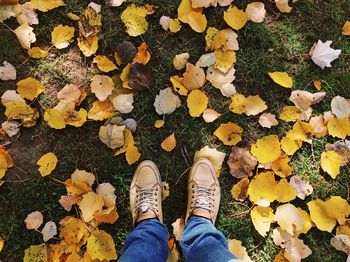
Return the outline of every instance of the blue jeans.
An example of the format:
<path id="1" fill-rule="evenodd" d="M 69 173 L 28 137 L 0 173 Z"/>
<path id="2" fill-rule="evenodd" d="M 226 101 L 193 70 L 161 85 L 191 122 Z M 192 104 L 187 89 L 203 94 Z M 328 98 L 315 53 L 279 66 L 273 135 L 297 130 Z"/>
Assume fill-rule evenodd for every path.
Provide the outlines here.
<path id="1" fill-rule="evenodd" d="M 183 254 L 187 261 L 216 262 L 238 261 L 228 250 L 227 242 L 223 234 L 215 228 L 213 224 L 207 219 L 200 217 L 192 216 L 186 225 L 180 242 Z M 128 235 L 123 249 L 123 253 L 118 262 L 149 262 L 164 262 L 167 260 L 168 252 L 168 229 L 157 219 L 148 219 L 140 222 L 133 231 Z"/>

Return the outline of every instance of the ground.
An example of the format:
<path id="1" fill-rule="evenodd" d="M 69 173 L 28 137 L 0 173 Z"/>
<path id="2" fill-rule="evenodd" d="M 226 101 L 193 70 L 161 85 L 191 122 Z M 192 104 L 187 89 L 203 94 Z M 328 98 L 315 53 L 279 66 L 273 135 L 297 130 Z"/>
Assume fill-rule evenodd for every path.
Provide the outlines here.
<path id="1" fill-rule="evenodd" d="M 204 34 L 194 33 L 186 24 L 180 33 L 172 34 L 163 30 L 158 22 L 162 15 L 175 16 L 179 0 L 148 1 L 136 0 L 137 4 L 151 3 L 159 6 L 156 13 L 148 18 L 150 25 L 148 31 L 141 37 L 132 38 L 127 35 L 120 19 L 121 11 L 126 7 L 102 10 L 103 26 L 98 54 L 112 55 L 118 42 L 129 40 L 138 45 L 143 41 L 147 43 L 152 54 L 151 64 L 155 74 L 155 83 L 150 90 L 142 92 L 136 97 L 134 110 L 129 116 L 138 122 L 136 137 L 138 147 L 142 153 L 142 159 L 153 159 L 161 170 L 162 179 L 170 184 L 170 197 L 164 201 L 165 223 L 171 231 L 171 223 L 177 218 L 185 215 L 187 171 L 192 163 L 194 152 L 207 144 L 229 154 L 230 148 L 221 144 L 212 134 L 220 124 L 229 121 L 235 122 L 244 128 L 242 147 L 247 147 L 261 136 L 274 133 L 282 136 L 291 125 L 284 123 L 270 130 L 261 128 L 256 117 L 239 116 L 228 111 L 229 99 L 225 98 L 216 90 L 208 85 L 205 90 L 210 96 L 210 107 L 225 113 L 221 119 L 210 126 L 198 118 L 191 118 L 183 100 L 182 106 L 172 114 L 166 117 L 166 126 L 158 130 L 153 127 L 154 121 L 159 118 L 153 107 L 154 98 L 160 90 L 170 85 L 169 78 L 177 73 L 172 64 L 174 54 L 185 52 L 191 53 L 191 62 L 195 62 L 204 51 Z M 99 182 L 111 182 L 117 189 L 117 205 L 120 218 L 114 225 L 103 227 L 114 237 L 119 255 L 126 236 L 132 228 L 129 206 L 128 189 L 136 165 L 129 166 L 122 156 L 117 157 L 98 139 L 98 127 L 102 124 L 90 121 L 81 128 L 70 127 L 59 131 L 49 128 L 41 118 L 38 124 L 31 128 L 22 128 L 20 137 L 14 139 L 7 148 L 15 163 L 15 167 L 8 171 L 5 184 L 0 188 L 0 235 L 6 243 L 0 258 L 4 261 L 21 261 L 25 248 L 42 242 L 41 234 L 25 229 L 24 220 L 28 213 L 39 210 L 47 217 L 57 222 L 68 214 L 58 203 L 59 196 L 65 193 L 65 188 L 58 182 L 67 179 L 76 168 L 95 171 Z M 288 99 L 290 91 L 276 86 L 266 74 L 270 71 L 287 71 L 294 77 L 295 88 L 315 92 L 312 80 L 322 80 L 322 89 L 328 93 L 325 101 L 314 108 L 316 114 L 330 109 L 330 101 L 336 94 L 349 98 L 350 79 L 349 66 L 350 50 L 349 39 L 341 35 L 341 27 L 349 17 L 350 4 L 348 0 L 305 0 L 296 2 L 292 14 L 280 14 L 271 1 L 265 1 L 268 15 L 265 23 L 249 23 L 239 34 L 240 50 L 237 55 L 237 78 L 234 82 L 239 93 L 259 95 L 268 103 L 270 113 L 278 113 L 283 106 L 289 105 Z M 9 28 L 14 29 L 16 25 L 15 20 L 8 20 L 5 25 L 0 25 L 0 62 L 6 60 L 16 66 L 19 79 L 32 76 L 42 81 L 47 89 L 33 105 L 43 113 L 45 109 L 53 106 L 57 103 L 55 93 L 67 83 L 77 81 L 87 89 L 92 74 L 97 71 L 91 65 L 91 59 L 81 57 L 75 43 L 69 48 L 60 51 L 52 49 L 48 58 L 41 60 L 30 60 Z M 222 201 L 217 226 L 227 238 L 235 238 L 242 241 L 252 259 L 256 261 L 272 261 L 279 250 L 272 241 L 263 238 L 255 231 L 249 216 L 251 205 L 248 201 L 241 203 L 233 201 L 229 191 L 237 179 L 232 178 L 225 162 L 220 179 L 222 190 Z M 345 167 L 335 181 L 320 171 L 319 160 L 325 144 L 333 140 L 329 137 L 314 140 L 312 145 L 306 145 L 293 156 L 292 164 L 294 173 L 311 180 L 315 192 L 308 199 L 326 198 L 332 195 L 339 195 L 347 199 L 349 188 L 349 167 Z M 60 23 L 71 25 L 76 24 L 65 16 L 67 12 L 79 12 L 86 8 L 89 1 L 64 0 L 68 6 L 39 14 L 40 25 L 35 27 L 39 47 L 50 47 L 52 29 Z M 313 228 L 303 239 L 314 252 L 306 261 L 345 261 L 345 256 L 329 245 L 331 235 Z M 332 64 L 332 68 L 323 70 L 313 64 L 307 53 L 317 39 L 332 40 L 335 47 L 342 50 L 342 56 Z M 58 165 L 52 176 L 43 178 L 38 175 L 36 163 L 40 156 L 52 150 L 59 157 Z M 222 20 L 223 8 L 209 8 L 206 12 L 208 19 L 208 25 L 223 29 L 227 27 Z M 160 147 L 160 142 L 175 130 L 178 142 L 174 152 L 166 153 Z M 6 89 L 15 89 L 15 82 L 0 82 L 0 96 Z M 95 98 L 90 94 L 82 106 L 88 110 Z M 243 9 L 249 1 L 236 0 L 235 4 Z M 296 204 L 307 210 L 305 202 L 296 200 Z M 3 120 L 3 106 L 0 111 Z"/>

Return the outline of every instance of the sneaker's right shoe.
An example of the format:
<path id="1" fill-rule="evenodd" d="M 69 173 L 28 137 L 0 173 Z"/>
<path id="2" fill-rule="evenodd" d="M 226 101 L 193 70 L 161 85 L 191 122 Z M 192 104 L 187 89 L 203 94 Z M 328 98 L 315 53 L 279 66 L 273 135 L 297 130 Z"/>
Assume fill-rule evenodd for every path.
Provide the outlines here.
<path id="1" fill-rule="evenodd" d="M 186 223 L 191 215 L 200 216 L 209 219 L 214 225 L 216 220 L 219 208 L 221 195 L 219 182 L 214 168 L 212 164 L 208 159 L 204 158 L 199 158 L 193 165 L 190 172 L 188 179 L 188 199 L 186 217 Z"/>

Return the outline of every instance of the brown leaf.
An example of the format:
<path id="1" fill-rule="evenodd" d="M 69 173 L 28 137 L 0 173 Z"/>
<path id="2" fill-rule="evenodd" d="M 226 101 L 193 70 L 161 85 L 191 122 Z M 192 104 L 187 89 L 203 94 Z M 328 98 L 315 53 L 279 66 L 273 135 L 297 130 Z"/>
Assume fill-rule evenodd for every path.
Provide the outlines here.
<path id="1" fill-rule="evenodd" d="M 128 63 L 132 62 L 134 58 L 137 53 L 137 49 L 134 45 L 134 44 L 128 41 L 124 41 L 121 43 L 117 45 L 116 51 L 121 59 L 123 63 Z"/>
<path id="2" fill-rule="evenodd" d="M 252 172 L 257 164 L 257 160 L 251 155 L 249 151 L 245 150 L 245 149 L 234 146 L 233 145 L 232 150 L 232 151 L 227 162 L 230 168 L 230 174 L 235 177 L 237 178 L 241 178 L 252 175 Z"/>
<path id="3" fill-rule="evenodd" d="M 130 70 L 129 77 L 129 85 L 132 89 L 136 90 L 140 90 L 149 89 L 151 86 L 153 82 L 154 78 L 152 69 L 147 65 L 137 63 L 133 63 Z"/>

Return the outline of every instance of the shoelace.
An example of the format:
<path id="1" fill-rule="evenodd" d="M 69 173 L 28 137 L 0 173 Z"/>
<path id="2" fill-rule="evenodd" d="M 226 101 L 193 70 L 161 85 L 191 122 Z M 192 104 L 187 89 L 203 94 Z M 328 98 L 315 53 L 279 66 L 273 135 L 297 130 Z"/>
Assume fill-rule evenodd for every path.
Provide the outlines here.
<path id="1" fill-rule="evenodd" d="M 210 212 L 213 212 L 214 204 L 214 196 L 215 188 L 209 188 L 197 185 L 192 185 L 193 199 L 192 197 L 191 205 L 191 209 L 200 208 L 207 210 Z"/>
<path id="2" fill-rule="evenodd" d="M 137 189 L 136 192 L 137 193 L 136 198 L 136 206 L 135 210 L 136 214 L 143 213 L 147 212 L 148 210 L 152 210 L 153 212 L 158 213 L 157 194 L 158 188 L 149 188 L 145 189 Z"/>

